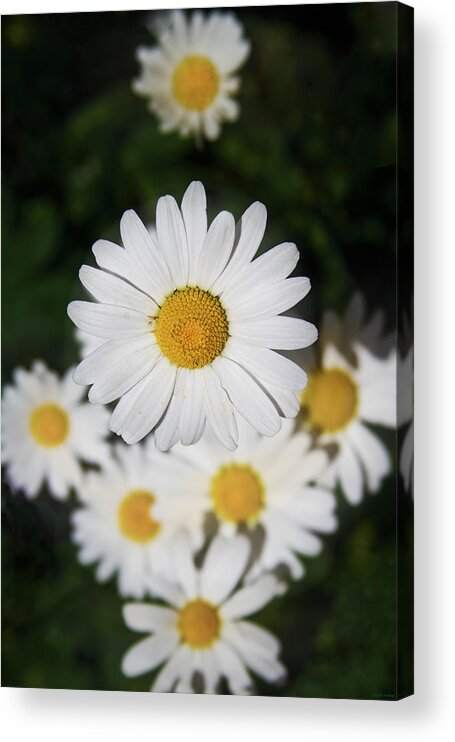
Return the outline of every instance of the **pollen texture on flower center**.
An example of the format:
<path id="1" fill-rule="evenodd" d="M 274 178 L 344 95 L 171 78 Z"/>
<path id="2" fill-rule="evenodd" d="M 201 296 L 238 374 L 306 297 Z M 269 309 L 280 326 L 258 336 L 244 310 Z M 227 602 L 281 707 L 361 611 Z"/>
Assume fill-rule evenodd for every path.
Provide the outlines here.
<path id="1" fill-rule="evenodd" d="M 132 541 L 139 543 L 146 543 L 155 537 L 161 528 L 160 523 L 153 518 L 151 514 L 151 510 L 155 500 L 154 495 L 146 490 L 133 490 L 124 497 L 120 503 L 118 511 L 118 522 L 120 530 L 125 537 Z"/>
<path id="2" fill-rule="evenodd" d="M 343 429 L 352 421 L 356 414 L 358 406 L 358 394 L 356 382 L 342 369 L 332 368 L 318 371 L 311 376 L 308 386 L 303 394 L 302 405 L 307 415 L 307 420 L 310 427 L 319 432 L 333 433 Z"/>
<path id="3" fill-rule="evenodd" d="M 185 604 L 180 610 L 178 618 L 178 628 L 183 642 L 195 649 L 203 649 L 212 645 L 215 640 L 219 638 L 221 624 L 217 609 L 209 603 L 200 597 Z"/>
<path id="4" fill-rule="evenodd" d="M 252 468 L 245 464 L 233 463 L 220 468 L 213 478 L 211 484 L 211 497 L 214 509 L 218 516 L 223 519 L 237 524 L 251 522 L 258 516 L 264 506 L 264 489 L 261 479 Z"/>
<path id="5" fill-rule="evenodd" d="M 226 313 L 219 300 L 209 292 L 195 287 L 187 287 L 176 291 L 165 300 L 157 315 L 154 330 L 158 344 L 162 352 L 172 364 L 190 369 L 202 368 L 213 361 L 223 350 L 228 338 L 228 323 Z"/>
<path id="6" fill-rule="evenodd" d="M 217 70 L 213 63 L 207 57 L 198 55 L 190 55 L 181 61 L 175 69 L 172 80 L 172 87 L 173 93 L 176 99 L 181 106 L 188 110 L 195 111 L 201 111 L 207 108 L 213 101 L 217 94 L 219 87 L 219 75 Z"/>
<path id="7" fill-rule="evenodd" d="M 31 433 L 36 442 L 42 446 L 51 448 L 59 446 L 65 441 L 69 432 L 70 426 L 68 414 L 59 405 L 52 403 L 48 403 L 35 408 L 30 416 L 29 425 Z"/>

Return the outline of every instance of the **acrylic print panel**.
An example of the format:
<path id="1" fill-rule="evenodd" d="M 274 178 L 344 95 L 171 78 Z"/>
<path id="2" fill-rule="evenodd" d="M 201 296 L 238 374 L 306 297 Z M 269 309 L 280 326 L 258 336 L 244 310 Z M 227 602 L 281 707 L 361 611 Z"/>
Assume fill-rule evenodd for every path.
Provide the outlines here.
<path id="1" fill-rule="evenodd" d="M 412 179 L 412 10 L 398 3 L 383 2 L 171 12 L 116 12 L 3 17 L 3 352 L 2 433 L 3 491 L 3 684 L 7 686 L 396 700 L 412 693 L 413 344 Z"/>

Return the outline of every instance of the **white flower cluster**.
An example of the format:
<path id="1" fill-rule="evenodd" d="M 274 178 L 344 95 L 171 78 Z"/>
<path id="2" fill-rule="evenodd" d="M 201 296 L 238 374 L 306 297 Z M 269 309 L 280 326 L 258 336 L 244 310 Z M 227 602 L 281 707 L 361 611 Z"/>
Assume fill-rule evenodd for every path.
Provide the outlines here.
<path id="1" fill-rule="evenodd" d="M 308 348 L 317 338 L 316 328 L 306 320 L 281 314 L 300 302 L 311 289 L 308 277 L 290 277 L 300 256 L 293 243 L 283 243 L 256 257 L 265 231 L 267 212 L 262 203 L 252 203 L 237 223 L 231 213 L 223 211 L 208 225 L 205 189 L 200 182 L 192 182 L 179 205 L 169 194 L 157 201 L 156 228 L 146 228 L 134 211 L 126 211 L 120 222 L 121 246 L 100 239 L 92 248 L 98 268 L 82 265 L 79 279 L 95 301 L 73 301 L 67 309 L 82 347 L 82 361 L 61 379 L 37 361 L 30 372 L 19 369 L 3 396 L 3 459 L 11 486 L 34 498 L 45 484 L 51 494 L 63 500 L 73 490 L 79 503 L 71 515 L 72 537 L 82 564 L 96 564 L 96 578 L 102 582 L 116 577 L 120 597 L 134 599 L 123 607 L 124 620 L 130 629 L 145 635 L 123 658 L 122 669 L 126 677 L 157 671 L 152 690 L 220 692 L 224 681 L 232 693 L 252 692 L 252 673 L 270 683 L 281 682 L 286 675 L 277 638 L 248 618 L 285 591 L 287 580 L 303 578 L 303 558 L 319 554 L 323 536 L 337 529 L 335 488 L 338 482 L 349 503 L 360 503 L 365 490 L 376 493 L 391 470 L 389 451 L 370 425 L 396 426 L 396 358 L 392 338 L 384 335 L 380 312 L 367 321 L 363 301 L 356 295 L 342 320 L 329 313 L 323 321 L 318 353 L 307 352 L 304 364 L 311 374 L 279 352 Z M 161 34 L 158 48 L 139 50 L 143 74 L 135 84 L 136 91 L 147 96 L 164 129 L 216 139 L 222 122 L 235 119 L 239 106 L 231 99 L 239 84 L 234 74 L 250 51 L 233 16 L 214 13 L 206 20 L 198 11 L 188 21 L 177 11 Z M 89 403 L 80 400 L 89 384 Z M 105 406 L 118 400 L 110 415 Z M 112 443 L 112 432 L 123 439 Z"/>

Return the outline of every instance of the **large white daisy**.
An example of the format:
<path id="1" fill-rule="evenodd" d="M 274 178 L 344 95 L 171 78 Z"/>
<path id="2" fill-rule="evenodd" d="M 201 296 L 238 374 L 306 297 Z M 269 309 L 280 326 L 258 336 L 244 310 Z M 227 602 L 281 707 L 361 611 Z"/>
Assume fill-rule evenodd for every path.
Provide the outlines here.
<path id="1" fill-rule="evenodd" d="M 372 492 L 378 491 L 383 479 L 391 470 L 390 456 L 386 447 L 368 425 L 373 424 L 392 428 L 396 426 L 396 353 L 393 349 L 385 359 L 378 358 L 360 344 L 354 344 L 353 351 L 358 363 L 353 365 L 330 344 L 323 349 L 319 366 L 310 374 L 310 381 L 302 397 L 304 425 L 317 436 L 317 444 L 334 448 L 331 463 L 319 481 L 333 488 L 339 479 L 346 497 L 352 505 L 361 502 L 365 485 Z"/>
<path id="2" fill-rule="evenodd" d="M 282 243 L 254 260 L 266 227 L 266 208 L 258 201 L 248 208 L 236 226 L 231 213 L 221 211 L 207 230 L 206 195 L 201 182 L 191 183 L 183 198 L 181 210 L 172 196 L 159 198 L 156 216 L 157 241 L 153 240 L 134 210 L 125 212 L 120 227 L 124 248 L 101 239 L 92 248 L 100 270 L 83 265 L 79 273 L 82 282 L 98 302 L 75 301 L 68 306 L 68 314 L 79 328 L 106 341 L 79 364 L 73 377 L 78 384 L 93 384 L 88 399 L 103 404 L 121 398 L 110 420 L 111 429 L 129 443 L 136 443 L 155 428 L 157 447 L 164 451 L 180 440 L 185 445 L 195 444 L 203 433 L 206 420 L 219 440 L 231 451 L 237 446 L 236 410 L 261 434 L 272 437 L 280 430 L 282 417 L 294 417 L 299 409 L 299 395 L 308 381 L 304 371 L 274 349 L 290 350 L 309 346 L 317 337 L 316 327 L 305 320 L 279 315 L 302 299 L 311 288 L 308 277 L 287 278 L 297 264 L 299 253 L 294 243 Z"/>
<path id="3" fill-rule="evenodd" d="M 99 562 L 96 573 L 98 580 L 105 581 L 117 573 L 119 592 L 124 596 L 141 598 L 151 586 L 156 576 L 164 577 L 169 576 L 170 555 L 173 537 L 181 527 L 190 525 L 195 518 L 200 523 L 201 509 L 200 498 L 191 495 L 172 478 L 168 476 L 168 469 L 162 467 L 161 462 L 165 455 L 153 449 L 146 454 L 141 444 L 129 447 L 119 443 L 115 446 L 112 463 L 102 471 L 88 474 L 79 493 L 83 506 L 72 514 L 73 541 L 80 546 L 79 559 L 84 564 Z M 194 549 L 201 546 L 201 541 L 193 541 Z M 199 534 L 194 529 L 190 529 L 193 534 Z"/>
<path id="4" fill-rule="evenodd" d="M 222 122 L 233 121 L 239 116 L 239 105 L 232 97 L 239 89 L 239 78 L 233 75 L 246 60 L 250 50 L 250 43 L 244 39 L 242 26 L 232 14 L 213 12 L 205 17 L 199 10 L 187 18 L 182 11 L 173 11 L 167 28 L 158 36 L 158 47 L 139 47 L 137 55 L 142 68 L 140 77 L 132 83 L 135 92 L 149 99 L 149 107 L 159 118 L 162 132 L 177 130 L 184 136 L 193 135 L 199 140 L 203 138 L 214 141 L 219 135 Z"/>
<path id="5" fill-rule="evenodd" d="M 59 499 L 66 498 L 71 487 L 79 487 L 82 479 L 81 461 L 97 464 L 106 463 L 109 459 L 109 449 L 105 439 L 108 434 L 108 414 L 104 408 L 80 402 L 84 390 L 72 381 L 73 368 L 69 370 L 61 380 L 41 362 L 34 362 L 31 371 L 16 369 L 13 376 L 15 386 L 7 386 L 4 391 L 2 403 L 2 461 L 6 464 L 8 477 L 12 487 L 22 490 L 29 497 L 35 497 L 45 481 L 48 485 L 50 492 Z"/>
<path id="6" fill-rule="evenodd" d="M 129 628 L 149 635 L 131 648 L 123 658 L 122 669 L 124 674 L 131 677 L 150 672 L 165 662 L 150 690 L 164 692 L 194 692 L 198 676 L 202 683 L 204 693 L 217 693 L 221 679 L 225 678 L 232 694 L 252 693 L 252 681 L 248 669 L 272 684 L 283 679 L 287 673 L 279 659 L 280 643 L 270 632 L 244 619 L 257 611 L 285 589 L 273 575 L 265 575 L 245 587 L 235 590 L 247 565 L 250 549 L 247 539 L 241 536 L 229 541 L 219 536 L 212 541 L 201 569 L 194 568 L 189 540 L 179 538 L 173 551 L 175 579 L 172 583 L 162 583 L 154 593 L 166 603 L 166 607 L 152 603 L 129 603 L 124 608 L 124 619 Z"/>
<path id="7" fill-rule="evenodd" d="M 187 492 L 203 498 L 203 511 L 214 515 L 224 536 L 231 539 L 241 529 L 249 534 L 255 548 L 255 562 L 248 576 L 255 577 L 280 565 L 286 565 L 295 579 L 303 576 L 303 567 L 296 554 L 313 556 L 320 552 L 322 540 L 315 534 L 333 532 L 336 527 L 334 495 L 327 490 L 314 484 L 328 466 L 328 456 L 323 450 L 311 450 L 311 437 L 304 431 L 294 433 L 294 422 L 285 421 L 281 431 L 273 438 L 264 438 L 245 423 L 239 425 L 239 446 L 235 452 L 229 452 L 208 432 L 197 445 L 189 448 L 174 447 L 168 457 L 168 466 L 170 470 L 174 467 L 179 470 L 179 479 Z"/>

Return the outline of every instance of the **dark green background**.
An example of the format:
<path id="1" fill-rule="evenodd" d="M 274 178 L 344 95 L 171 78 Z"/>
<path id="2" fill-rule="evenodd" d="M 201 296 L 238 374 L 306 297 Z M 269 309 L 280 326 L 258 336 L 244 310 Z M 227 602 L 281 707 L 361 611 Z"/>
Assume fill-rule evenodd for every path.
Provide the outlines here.
<path id="1" fill-rule="evenodd" d="M 325 308 L 343 309 L 355 289 L 363 290 L 371 306 L 385 309 L 389 330 L 395 326 L 396 128 L 396 3 L 235 9 L 252 44 L 252 54 L 242 72 L 241 117 L 237 123 L 224 126 L 220 140 L 199 150 L 175 134 L 162 136 L 144 101 L 131 93 L 131 81 L 138 72 L 135 47 L 152 42 L 145 28 L 150 14 L 131 12 L 4 17 L 2 25 L 3 117 L 3 383 L 8 383 L 13 368 L 40 358 L 62 373 L 78 356 L 66 307 L 69 300 L 84 295 L 76 277 L 80 264 L 91 261 L 89 248 L 99 236 L 118 240 L 118 222 L 124 210 L 134 207 L 146 221 L 153 221 L 156 198 L 168 192 L 180 199 L 189 181 L 200 178 L 207 188 L 211 218 L 223 207 L 238 215 L 257 198 L 267 205 L 269 220 L 264 249 L 283 240 L 295 241 L 301 250 L 301 270 L 312 279 L 313 289 L 302 308 L 304 315 L 318 323 Z M 278 690 L 259 683 L 258 690 L 266 694 L 390 699 L 410 691 L 411 660 L 405 665 L 403 681 L 397 687 L 395 480 L 390 475 L 381 492 L 354 509 L 346 505 L 340 493 L 340 528 L 317 560 L 307 560 L 307 578 L 291 586 L 286 596 L 264 609 L 258 618 L 280 636 L 290 681 Z M 115 585 L 97 585 L 90 569 L 79 566 L 68 536 L 68 513 L 74 504 L 57 504 L 45 492 L 33 503 L 3 486 L 3 684 L 15 686 L 148 690 L 149 677 L 127 680 L 120 674 L 120 658 L 136 637 L 123 626 Z M 409 496 L 399 493 L 406 521 L 411 511 Z M 394 458 L 395 434 L 385 436 Z M 405 586 L 399 599 L 410 602 Z"/>

